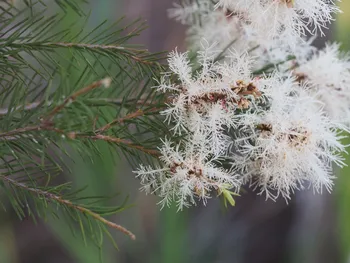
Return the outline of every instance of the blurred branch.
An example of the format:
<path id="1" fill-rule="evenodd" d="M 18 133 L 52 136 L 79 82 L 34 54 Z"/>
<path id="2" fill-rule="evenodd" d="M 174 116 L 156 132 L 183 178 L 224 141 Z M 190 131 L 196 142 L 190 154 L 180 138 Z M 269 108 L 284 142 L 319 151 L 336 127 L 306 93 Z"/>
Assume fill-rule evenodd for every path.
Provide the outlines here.
<path id="1" fill-rule="evenodd" d="M 97 130 L 96 129 L 96 133 L 102 133 L 109 129 L 114 125 L 117 124 L 122 123 L 127 120 L 133 119 L 138 117 L 143 116 L 147 113 L 155 113 L 160 111 L 162 109 L 158 108 L 153 108 L 151 109 L 146 111 L 140 110 L 140 109 L 135 112 L 133 112 L 129 114 L 124 117 L 116 119 L 102 127 Z"/>
<path id="2" fill-rule="evenodd" d="M 49 121 L 61 110 L 68 104 L 74 101 L 77 97 L 89 92 L 92 91 L 92 90 L 102 86 L 106 87 L 106 88 L 110 86 L 111 80 L 110 78 L 107 78 L 100 80 L 93 83 L 77 91 L 65 99 L 63 103 L 62 104 L 57 106 L 49 113 L 47 117 L 43 119 L 43 122 Z"/>
<path id="3" fill-rule="evenodd" d="M 97 135 L 89 135 L 83 134 L 76 132 L 66 132 L 62 130 L 55 128 L 51 124 L 44 123 L 36 126 L 30 126 L 13 130 L 8 132 L 0 133 L 0 138 L 6 141 L 16 140 L 18 135 L 28 132 L 37 131 L 52 131 L 66 136 L 71 139 L 83 138 L 88 139 L 97 140 L 101 140 L 112 143 L 124 145 L 131 148 L 136 149 L 150 155 L 157 157 L 159 156 L 159 152 L 156 150 L 148 149 L 140 145 L 135 144 L 131 141 L 125 139 L 114 137 L 99 134 Z"/>
<path id="4" fill-rule="evenodd" d="M 95 98 L 91 99 L 87 98 L 86 101 L 90 106 L 94 106 L 95 105 L 99 106 L 103 104 L 113 104 L 119 106 L 129 106 L 133 105 L 133 106 L 137 105 L 146 106 L 158 106 L 152 102 L 148 102 L 144 100 L 130 99 L 125 100 L 125 99 L 102 98 Z M 30 103 L 26 105 L 22 106 L 15 107 L 14 109 L 2 108 L 0 108 L 0 116 L 4 116 L 11 112 L 18 111 L 27 111 L 34 110 L 41 106 L 44 106 L 44 101 L 38 101 L 36 102 Z M 45 106 L 49 106 L 53 103 L 50 101 L 45 104 Z"/>
<path id="5" fill-rule="evenodd" d="M 57 202 L 68 207 L 80 212 L 81 213 L 91 217 L 102 223 L 127 235 L 132 239 L 135 240 L 135 235 L 125 228 L 106 219 L 89 209 L 81 205 L 76 204 L 70 201 L 65 199 L 61 196 L 36 188 L 29 187 L 28 185 L 19 182 L 6 176 L 0 175 L 0 179 L 15 187 L 20 188 L 26 191 L 34 194 L 38 197 L 42 198 L 43 197 L 50 202 Z"/>
<path id="6" fill-rule="evenodd" d="M 122 123 L 127 120 L 133 119 L 138 117 L 143 116 L 147 113 L 153 113 L 161 111 L 159 108 L 152 108 L 146 111 L 138 110 L 129 114 L 124 117 L 116 119 L 101 128 L 92 131 L 95 135 L 86 135 L 86 133 L 82 133 L 74 131 L 67 132 L 63 130 L 54 127 L 52 120 L 64 107 L 71 103 L 75 100 L 80 96 L 89 92 L 101 86 L 108 87 L 110 86 L 111 80 L 110 78 L 106 78 L 95 82 L 75 92 L 71 95 L 66 98 L 62 103 L 54 108 L 45 118 L 41 118 L 41 124 L 35 125 L 19 128 L 6 132 L 0 133 L 0 137 L 7 141 L 16 140 L 17 136 L 24 133 L 35 131 L 50 131 L 65 135 L 66 136 L 71 139 L 83 138 L 95 140 L 101 140 L 112 143 L 125 145 L 131 148 L 139 150 L 147 154 L 154 156 L 159 156 L 159 152 L 155 150 L 149 149 L 125 139 L 108 136 L 100 134 L 107 131 L 114 125 L 118 123 Z M 32 109 L 36 107 L 41 103 L 34 103 L 28 106 Z"/>
<path id="7" fill-rule="evenodd" d="M 56 47 L 75 48 L 79 48 L 93 50 L 117 50 L 122 53 L 139 62 L 143 64 L 158 64 L 158 62 L 145 60 L 141 57 L 137 56 L 136 54 L 144 54 L 149 55 L 148 50 L 144 49 L 139 49 L 122 46 L 114 45 L 106 45 L 92 44 L 76 43 L 72 43 L 58 42 L 56 43 L 46 43 L 40 44 L 44 47 Z M 132 52 L 136 53 L 134 54 L 133 55 L 131 52 Z"/>
<path id="8" fill-rule="evenodd" d="M 71 133 L 70 137 L 71 136 L 77 136 L 82 138 L 86 138 L 96 140 L 102 140 L 108 142 L 125 145 L 131 148 L 133 148 L 141 151 L 147 154 L 157 157 L 160 155 L 159 151 L 145 148 L 143 146 L 135 144 L 133 142 L 123 139 L 99 134 L 99 135 L 90 136 L 76 135 Z"/>
<path id="9" fill-rule="evenodd" d="M 0 116 L 3 116 L 8 114 L 9 112 L 21 110 L 27 111 L 35 109 L 40 106 L 42 102 L 35 102 L 28 104 L 24 106 L 19 106 L 13 109 L 3 108 L 0 109 Z"/>
<path id="10" fill-rule="evenodd" d="M 167 127 L 157 115 L 164 105 L 164 96 L 155 93 L 153 87 L 165 67 L 159 62 L 161 53 L 151 53 L 146 49 L 129 46 L 127 42 L 132 38 L 139 35 L 147 26 L 141 19 L 130 22 L 120 19 L 111 24 L 106 21 L 101 22 L 92 29 L 86 26 L 89 16 L 84 13 L 81 4 L 84 0 L 55 0 L 47 2 L 27 1 L 17 7 L 10 5 L 3 8 L 0 33 L 0 72 L 1 78 L 0 97 L 0 190 L 5 192 L 11 205 L 20 218 L 31 216 L 35 219 L 48 209 L 55 216 L 56 212 L 52 207 L 52 203 L 61 209 L 62 215 L 78 223 L 84 238 L 86 230 L 100 247 L 104 234 L 112 239 L 108 227 L 119 230 L 134 240 L 134 235 L 123 227 L 105 219 L 104 216 L 115 214 L 125 208 L 124 204 L 117 207 L 101 207 L 95 204 L 99 201 L 104 201 L 105 197 L 80 196 L 80 190 L 75 190 L 67 183 L 51 185 L 51 179 L 65 171 L 62 166 L 69 168 L 65 158 L 76 152 L 92 161 L 102 154 L 99 147 L 107 146 L 123 153 L 130 162 L 134 162 L 130 157 L 149 160 L 160 155 L 156 149 L 160 136 L 149 136 L 167 132 Z M 71 8 L 84 18 L 73 22 Z M 67 13 L 57 12 L 57 6 L 50 10 L 52 4 L 58 4 Z M 113 78 L 115 86 L 107 90 L 101 87 L 109 87 Z M 105 141 L 103 146 L 94 141 Z"/>
<path id="11" fill-rule="evenodd" d="M 107 55 L 110 55 L 109 51 L 116 51 L 124 56 L 133 60 L 138 63 L 144 64 L 149 66 L 154 65 L 158 66 L 161 64 L 157 61 L 159 58 L 154 56 L 155 60 L 151 60 L 152 56 L 147 50 L 143 49 L 138 49 L 121 46 L 115 45 L 111 45 L 89 44 L 85 43 L 59 42 L 29 42 L 17 43 L 11 42 L 7 39 L 2 39 L 1 42 L 0 47 L 7 50 L 14 50 L 18 49 L 23 50 L 46 50 L 56 48 L 71 48 L 83 50 L 88 50 L 95 53 L 103 52 Z"/>

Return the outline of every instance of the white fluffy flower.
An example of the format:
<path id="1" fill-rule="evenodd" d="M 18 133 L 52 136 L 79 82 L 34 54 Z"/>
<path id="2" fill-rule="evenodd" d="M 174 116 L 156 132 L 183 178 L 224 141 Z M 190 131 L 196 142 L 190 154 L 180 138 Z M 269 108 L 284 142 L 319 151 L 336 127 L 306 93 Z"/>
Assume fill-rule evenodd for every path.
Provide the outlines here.
<path id="1" fill-rule="evenodd" d="M 229 189 L 233 189 L 238 192 L 239 182 L 235 176 L 227 170 L 221 167 L 220 160 L 212 156 L 210 147 L 202 137 L 197 134 L 190 138 L 188 142 L 183 142 L 174 146 L 169 141 L 165 141 L 163 146 L 160 150 L 161 154 L 162 167 L 158 167 L 154 170 L 151 166 L 146 167 L 142 166 L 135 172 L 140 179 L 143 185 L 142 189 L 148 193 L 157 193 L 162 199 L 160 203 L 162 207 L 170 205 L 173 201 L 177 203 L 178 209 L 180 210 L 191 205 L 195 205 L 198 199 L 203 201 L 204 205 L 213 194 L 219 195 L 222 191 Z"/>
<path id="2" fill-rule="evenodd" d="M 320 53 L 311 44 L 314 38 L 306 39 L 305 34 L 317 35 L 332 19 L 332 15 L 339 11 L 334 0 L 186 0 L 169 11 L 169 15 L 187 26 L 191 49 L 197 53 L 195 64 L 191 64 L 187 53 L 172 52 L 168 58 L 169 71 L 163 74 L 157 89 L 167 95 L 167 108 L 161 112 L 172 129 L 174 137 L 170 141 L 180 141 L 175 145 L 166 140 L 160 151 L 161 165 L 156 168 L 142 166 L 135 172 L 140 179 L 146 192 L 158 194 L 162 199 L 160 203 L 164 206 L 176 201 L 179 209 L 195 204 L 199 199 L 204 202 L 214 194 L 230 195 L 229 188 L 237 192 L 240 184 L 249 181 L 269 198 L 274 199 L 281 196 L 288 200 L 295 190 L 309 186 L 319 193 L 324 188 L 330 190 L 333 183 L 332 164 L 344 165 L 340 153 L 346 150 L 340 142 L 338 131 L 344 129 L 343 123 L 350 124 L 350 67 L 349 56 L 340 54 L 338 45 L 329 45 Z M 226 170 L 220 161 L 232 158 L 232 169 Z"/>
<path id="3" fill-rule="evenodd" d="M 196 23 L 191 25 L 186 33 L 189 35 L 188 39 L 191 47 L 196 50 L 201 49 L 200 40 L 205 39 L 210 43 L 217 43 L 220 49 L 224 49 L 228 46 L 238 51 L 245 51 L 249 49 L 247 45 L 248 41 L 248 36 L 238 17 L 229 16 L 222 10 L 216 10 L 211 12 L 206 15 L 202 15 L 201 19 L 201 23 Z M 250 48 L 254 43 L 249 43 Z"/>
<path id="4" fill-rule="evenodd" d="M 211 144 L 213 153 L 219 155 L 226 151 L 228 144 L 228 138 L 225 134 L 224 130 L 229 129 L 235 126 L 235 113 L 237 109 L 244 109 L 249 108 L 254 98 L 260 96 L 259 87 L 259 80 L 252 78 L 250 68 L 250 62 L 248 58 L 232 53 L 227 62 L 221 63 L 213 63 L 214 57 L 217 52 L 213 52 L 210 46 L 198 52 L 198 59 L 200 66 L 200 70 L 192 74 L 192 70 L 187 57 L 187 53 L 182 54 L 175 51 L 171 53 L 168 61 L 171 72 L 177 75 L 178 81 L 174 83 L 174 78 L 170 83 L 169 72 L 162 80 L 158 88 L 158 90 L 171 92 L 168 108 L 162 112 L 166 117 L 168 121 L 174 123 L 174 132 L 181 134 L 182 132 L 201 133 L 205 134 L 209 144 Z"/>
<path id="5" fill-rule="evenodd" d="M 271 86 L 271 90 L 266 92 L 269 102 L 269 109 L 254 113 L 241 115 L 241 127 L 242 137 L 238 139 L 237 157 L 234 163 L 236 169 L 242 173 L 245 180 L 251 180 L 252 184 L 261 189 L 261 193 L 265 193 L 268 198 L 276 199 L 280 195 L 288 200 L 295 189 L 302 189 L 308 183 L 318 192 L 322 191 L 323 186 L 330 190 L 332 186 L 332 163 L 343 165 L 339 152 L 344 151 L 344 146 L 339 142 L 340 138 L 337 133 L 337 126 L 326 117 L 315 100 L 302 91 L 298 91 L 297 85 L 292 79 L 280 80 L 276 77 Z"/>
<path id="6" fill-rule="evenodd" d="M 284 45 L 283 41 L 275 41 L 269 45 L 266 46 L 262 45 L 255 49 L 251 52 L 251 56 L 254 57 L 254 70 L 266 69 L 266 65 L 270 65 L 269 71 L 278 70 L 280 74 L 283 74 L 287 76 L 290 75 L 290 71 L 298 65 L 302 64 L 306 62 L 312 57 L 315 52 L 317 52 L 317 48 L 312 45 L 314 38 L 307 39 L 300 39 L 296 42 L 297 44 L 292 48 L 289 46 Z"/>
<path id="7" fill-rule="evenodd" d="M 217 6 L 225 8 L 235 13 L 240 14 L 262 38 L 273 39 L 281 34 L 289 42 L 293 42 L 301 35 L 305 35 L 305 31 L 311 31 L 312 34 L 316 34 L 318 30 L 322 33 L 322 29 L 332 20 L 332 14 L 339 11 L 333 0 L 219 0 Z M 308 29 L 311 25 L 312 29 Z"/>
<path id="8" fill-rule="evenodd" d="M 198 16 L 206 14 L 212 11 L 213 9 L 212 1 L 208 0 L 195 1 L 189 0 L 185 0 L 180 3 L 179 5 L 178 3 L 174 3 L 174 7 L 169 9 L 168 11 L 169 17 L 176 20 L 185 25 L 190 25 L 198 23 Z"/>
<path id="9" fill-rule="evenodd" d="M 304 83 L 307 85 L 310 92 L 325 105 L 325 109 L 330 117 L 346 124 L 350 124 L 350 59 L 349 55 L 339 51 L 339 44 L 329 44 L 322 50 L 317 53 L 307 62 L 301 62 L 299 67 L 294 70 L 294 74 L 296 75 L 300 82 Z"/>
<path id="10" fill-rule="evenodd" d="M 251 27 L 243 21 L 241 16 L 233 14 L 221 8 L 216 9 L 212 0 L 202 0 L 200 1 L 186 1 L 181 5 L 177 5 L 169 10 L 169 17 L 174 19 L 188 26 L 187 32 L 189 45 L 193 50 L 202 50 L 203 46 L 201 45 L 202 39 L 206 39 L 206 41 L 212 44 L 216 43 L 217 47 L 223 50 L 229 47 L 239 53 L 243 53 L 259 45 L 252 34 Z"/>
<path id="11" fill-rule="evenodd" d="M 267 37 L 267 33 L 261 28 L 265 23 L 257 22 L 260 28 L 254 28 L 253 24 L 241 12 L 226 10 L 223 8 L 215 8 L 212 0 L 203 0 L 199 1 L 187 1 L 182 5 L 177 5 L 173 8 L 169 10 L 170 17 L 180 21 L 188 26 L 187 34 L 190 48 L 195 51 L 203 49 L 202 40 L 204 39 L 211 44 L 216 44 L 217 48 L 222 49 L 225 55 L 229 54 L 229 49 L 233 50 L 237 53 L 243 54 L 249 52 L 251 56 L 255 58 L 253 66 L 255 70 L 262 68 L 268 64 L 280 65 L 280 67 L 286 68 L 296 60 L 289 59 L 295 55 L 299 62 L 309 55 L 313 48 L 310 43 L 313 41 L 313 37 L 309 40 L 290 34 L 285 30 L 277 34 L 273 37 Z M 269 31 L 271 23 L 266 22 Z M 240 3 L 242 8 L 247 2 Z M 288 59 L 289 63 L 283 63 Z"/>

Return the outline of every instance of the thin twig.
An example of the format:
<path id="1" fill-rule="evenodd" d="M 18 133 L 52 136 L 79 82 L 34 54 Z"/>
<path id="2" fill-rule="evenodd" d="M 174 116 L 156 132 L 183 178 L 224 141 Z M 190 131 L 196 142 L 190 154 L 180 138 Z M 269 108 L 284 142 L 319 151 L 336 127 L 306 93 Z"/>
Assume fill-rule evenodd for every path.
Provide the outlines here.
<path id="1" fill-rule="evenodd" d="M 44 122 L 49 121 L 60 111 L 68 104 L 73 101 L 78 97 L 92 90 L 102 86 L 108 87 L 110 84 L 111 80 L 110 78 L 107 78 L 100 80 L 93 83 L 77 91 L 65 99 L 63 103 L 55 107 L 43 120 Z"/>
<path id="2" fill-rule="evenodd" d="M 117 124 L 122 123 L 127 120 L 133 119 L 138 117 L 143 116 L 147 113 L 147 114 L 153 112 L 157 112 L 161 110 L 160 108 L 153 108 L 146 111 L 144 111 L 140 109 L 125 116 L 114 120 L 102 127 L 96 130 L 96 133 L 102 133 L 109 129 L 114 125 Z"/>
<path id="3" fill-rule="evenodd" d="M 45 45 L 53 46 L 66 47 L 76 47 L 80 48 L 97 49 L 104 49 L 109 50 L 107 49 L 126 50 L 130 50 L 130 51 L 142 53 L 147 52 L 147 50 L 138 50 L 138 49 L 121 46 L 114 45 L 110 45 L 90 44 L 82 43 L 62 42 L 48 42 L 50 43 L 45 43 Z"/>
<path id="4" fill-rule="evenodd" d="M 148 55 L 148 50 L 136 49 L 122 46 L 112 45 L 87 44 L 83 43 L 58 42 L 57 43 L 51 42 L 48 43 L 43 43 L 42 45 L 50 46 L 54 47 L 77 48 L 92 49 L 113 50 L 117 50 L 128 56 L 136 61 L 137 61 L 143 64 L 153 65 L 157 65 L 160 63 L 153 61 L 149 61 L 145 60 L 141 57 L 135 55 L 129 52 L 135 52 L 137 55 L 142 54 Z"/>
<path id="5" fill-rule="evenodd" d="M 135 105 L 150 106 L 156 106 L 158 105 L 151 103 L 153 102 L 148 102 L 144 100 L 130 99 L 125 100 L 125 99 L 102 98 L 97 98 L 99 99 L 86 99 L 86 103 L 87 102 L 91 104 L 88 104 L 93 106 L 95 104 L 97 105 L 101 103 L 111 104 L 118 105 L 130 106 L 130 104 Z M 43 105 L 43 101 L 38 101 L 36 102 L 30 103 L 23 106 L 19 106 L 17 107 L 13 110 L 6 108 L 0 108 L 0 116 L 4 116 L 8 114 L 9 112 L 22 110 L 27 111 L 34 110 Z M 52 105 L 52 101 L 48 101 L 45 105 L 45 107 L 48 106 Z"/>
<path id="6" fill-rule="evenodd" d="M 101 140 L 117 144 L 122 144 L 134 149 L 136 149 L 153 156 L 156 157 L 157 157 L 160 155 L 159 151 L 151 149 L 148 149 L 140 145 L 135 144 L 131 141 L 115 137 L 104 135 L 99 134 L 91 136 L 83 135 L 76 135 L 77 137 L 90 139 L 95 140 Z"/>
<path id="7" fill-rule="evenodd" d="M 91 105 L 97 104 L 103 102 L 103 103 L 107 103 L 114 104 L 120 106 L 133 106 L 137 105 L 146 106 L 154 106 L 154 107 L 158 105 L 151 102 L 149 101 L 148 103 L 146 100 L 138 99 L 122 99 L 104 98 L 100 98 L 96 99 L 87 99 L 87 102 L 91 103 Z"/>
<path id="8" fill-rule="evenodd" d="M 0 133 L 0 138 L 4 138 L 18 135 L 24 133 L 34 131 L 39 131 L 43 130 L 48 131 L 54 131 L 57 133 L 63 134 L 66 133 L 62 130 L 55 128 L 52 124 L 46 123 L 42 123 L 44 124 L 30 126 L 19 128 L 6 132 Z"/>
<path id="9" fill-rule="evenodd" d="M 35 102 L 22 106 L 15 107 L 13 110 L 9 110 L 8 108 L 4 108 L 0 109 L 0 116 L 6 115 L 11 111 L 25 110 L 26 111 L 32 110 L 37 108 L 42 104 L 41 100 L 40 102 Z"/>
<path id="10" fill-rule="evenodd" d="M 29 126 L 21 128 L 19 128 L 6 132 L 0 133 L 0 138 L 6 137 L 9 136 L 14 136 L 23 133 L 27 132 L 40 130 L 41 125 L 36 125 L 32 126 Z"/>
<path id="11" fill-rule="evenodd" d="M 0 178 L 8 183 L 20 188 L 24 189 L 29 192 L 33 193 L 40 197 L 44 197 L 49 201 L 53 201 L 53 200 L 61 204 L 76 210 L 84 214 L 86 214 L 97 220 L 102 223 L 127 235 L 133 240 L 137 239 L 136 238 L 134 234 L 125 228 L 119 225 L 104 218 L 98 214 L 83 206 L 76 204 L 72 203 L 71 201 L 64 199 L 60 196 L 40 189 L 30 187 L 27 185 L 16 181 L 16 180 L 12 179 L 7 176 L 1 176 Z"/>
<path id="12" fill-rule="evenodd" d="M 18 137 L 18 135 L 28 132 L 37 131 L 52 131 L 66 136 L 71 139 L 82 138 L 86 138 L 96 140 L 102 140 L 119 144 L 123 144 L 131 148 L 133 148 L 154 156 L 159 156 L 159 152 L 155 150 L 148 149 L 140 145 L 135 144 L 131 141 L 115 137 L 107 136 L 99 134 L 103 133 L 117 123 L 121 123 L 125 121 L 145 115 L 147 113 L 156 112 L 161 109 L 156 107 L 150 109 L 146 111 L 138 110 L 125 116 L 121 118 L 116 119 L 97 130 L 92 131 L 96 134 L 92 136 L 73 131 L 74 132 L 66 132 L 54 127 L 54 123 L 52 121 L 53 117 L 62 110 L 65 106 L 73 101 L 78 97 L 90 91 L 103 85 L 107 87 L 110 85 L 111 80 L 110 78 L 106 78 L 95 82 L 77 91 L 65 99 L 63 103 L 55 107 L 47 116 L 42 118 L 40 124 L 15 129 L 11 131 L 0 133 L 0 140 L 7 141 L 16 140 Z M 32 108 L 36 107 L 40 104 L 33 104 Z"/>
<path id="13" fill-rule="evenodd" d="M 37 49 L 40 45 L 43 48 L 53 48 L 57 47 L 68 48 L 73 48 L 88 49 L 92 51 L 99 49 L 102 50 L 117 50 L 121 53 L 130 58 L 140 63 L 147 65 L 153 65 L 160 66 L 161 64 L 157 61 L 153 61 L 144 59 L 143 57 L 138 55 L 144 55 L 145 58 L 151 55 L 147 50 L 143 49 L 136 49 L 128 47 L 115 45 L 110 45 L 88 44 L 84 43 L 62 42 L 50 42 L 44 43 L 46 42 L 39 43 L 12 43 L 8 48 L 27 48 L 34 49 L 34 45 Z"/>
<path id="14" fill-rule="evenodd" d="M 122 123 L 126 120 L 136 118 L 145 114 L 144 113 L 142 110 L 138 110 L 135 112 L 133 112 L 123 117 L 119 118 L 116 119 L 107 124 L 100 128 L 96 130 L 97 133 L 101 133 L 109 129 L 114 125 L 118 123 Z"/>
<path id="15" fill-rule="evenodd" d="M 76 132 L 66 132 L 62 130 L 58 129 L 47 123 L 43 123 L 43 124 L 35 126 L 29 126 L 2 133 L 0 133 L 0 140 L 7 140 L 5 141 L 16 140 L 17 136 L 23 133 L 34 131 L 52 131 L 66 136 L 71 139 L 83 138 L 95 140 L 101 140 L 118 144 L 122 144 L 127 146 L 131 148 L 139 150 L 147 154 L 157 157 L 159 156 L 159 152 L 156 150 L 148 149 L 140 145 L 135 144 L 131 141 L 115 137 L 107 136 L 99 134 L 90 136 L 90 135 L 83 134 Z"/>

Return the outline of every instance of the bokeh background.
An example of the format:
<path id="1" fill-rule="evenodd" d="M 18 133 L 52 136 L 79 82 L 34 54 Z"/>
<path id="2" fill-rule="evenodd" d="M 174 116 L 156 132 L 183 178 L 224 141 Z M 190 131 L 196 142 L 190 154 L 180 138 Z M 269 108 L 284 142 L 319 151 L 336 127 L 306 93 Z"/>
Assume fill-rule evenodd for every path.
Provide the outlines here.
<path id="1" fill-rule="evenodd" d="M 126 162 L 111 155 L 106 145 L 102 143 L 97 146 L 103 155 L 94 157 L 94 164 L 87 164 L 76 155 L 77 162 L 72 165 L 72 175 L 65 175 L 64 180 L 73 181 L 77 187 L 88 185 L 85 195 L 112 194 L 119 191 L 122 197 L 129 194 L 132 206 L 112 219 L 131 230 L 137 235 L 137 241 L 132 241 L 118 233 L 114 233 L 120 250 L 115 250 L 107 241 L 101 252 L 92 244 L 85 244 L 79 236 L 75 236 L 63 220 L 55 220 L 48 218 L 45 222 L 39 221 L 35 225 L 30 219 L 19 221 L 12 211 L 0 211 L 0 263 L 94 263 L 101 262 L 142 263 L 282 263 L 341 263 L 350 262 L 350 168 L 338 171 L 339 177 L 332 194 L 315 195 L 310 191 L 298 192 L 287 206 L 283 199 L 277 202 L 267 201 L 251 192 L 247 192 L 237 199 L 237 206 L 224 210 L 218 200 L 211 200 L 206 207 L 198 207 L 177 213 L 175 207 L 159 211 L 156 197 L 146 196 L 138 191 L 139 185 Z M 167 18 L 167 9 L 172 6 L 172 0 L 90 0 L 90 4 L 86 5 L 86 10 L 91 10 L 91 17 L 86 26 L 92 28 L 104 20 L 114 21 L 125 15 L 129 21 L 141 17 L 148 21 L 149 27 L 141 36 L 133 40 L 134 43 L 142 44 L 152 51 L 173 50 L 176 46 L 181 50 L 185 49 L 185 28 Z M 344 12 L 330 29 L 326 37 L 319 40 L 317 44 L 321 47 L 327 41 L 334 40 L 343 42 L 344 51 L 350 47 L 350 1 L 343 0 L 342 7 Z M 62 27 L 66 27 L 76 14 L 72 12 L 62 23 Z"/>

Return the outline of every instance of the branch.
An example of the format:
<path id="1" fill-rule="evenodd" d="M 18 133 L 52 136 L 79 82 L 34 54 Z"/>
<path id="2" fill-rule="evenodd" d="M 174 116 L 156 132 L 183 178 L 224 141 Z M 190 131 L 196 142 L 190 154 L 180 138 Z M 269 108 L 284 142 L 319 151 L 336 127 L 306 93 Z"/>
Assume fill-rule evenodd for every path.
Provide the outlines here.
<path id="1" fill-rule="evenodd" d="M 0 133 L 0 138 L 4 138 L 6 141 L 7 137 L 13 137 L 20 134 L 32 131 L 43 131 L 41 130 L 50 131 L 54 131 L 58 133 L 62 134 L 66 133 L 64 131 L 56 128 L 51 124 L 45 123 L 43 123 L 43 124 L 31 126 L 15 129 L 14 130 L 2 133 Z"/>
<path id="2" fill-rule="evenodd" d="M 7 141 L 16 140 L 16 137 L 21 134 L 32 131 L 52 131 L 66 136 L 71 139 L 83 138 L 95 140 L 101 140 L 117 144 L 122 144 L 127 146 L 131 148 L 139 150 L 147 154 L 157 157 L 159 156 L 159 152 L 156 150 L 148 149 L 140 145 L 135 144 L 131 141 L 115 137 L 107 136 L 99 134 L 97 135 L 91 135 L 93 136 L 83 134 L 76 132 L 66 132 L 62 130 L 56 128 L 52 126 L 53 125 L 48 123 L 44 123 L 36 126 L 28 126 L 23 128 L 19 128 L 8 132 L 0 133 L 0 137 Z"/>
<path id="3" fill-rule="evenodd" d="M 79 48 L 98 49 L 102 49 L 106 50 L 110 49 L 115 50 L 123 50 L 130 51 L 142 54 L 148 52 L 146 49 L 142 50 L 143 49 L 139 49 L 121 46 L 114 45 L 110 45 L 90 44 L 78 43 L 60 42 L 51 42 L 44 44 L 49 46 L 66 47 L 75 47 Z"/>
<path id="4" fill-rule="evenodd" d="M 112 50 L 116 50 L 127 57 L 132 59 L 142 64 L 149 65 L 153 65 L 160 66 L 159 62 L 144 59 L 141 55 L 144 54 L 144 57 L 149 57 L 150 55 L 147 50 L 143 49 L 136 49 L 122 46 L 112 45 L 88 44 L 81 43 L 63 42 L 46 42 L 48 43 L 42 42 L 34 42 L 30 43 L 11 43 L 7 46 L 10 48 L 20 48 L 37 49 L 41 47 L 42 49 L 49 48 L 66 48 L 87 49 L 92 51 L 101 50 L 105 51 Z"/>
<path id="5" fill-rule="evenodd" d="M 121 118 L 118 118 L 109 123 L 102 127 L 97 130 L 96 129 L 96 133 L 102 133 L 109 129 L 114 125 L 120 123 L 122 123 L 127 120 L 133 119 L 138 117 L 143 116 L 147 113 L 158 112 L 162 109 L 159 108 L 152 108 L 152 109 L 145 111 L 144 111 L 140 109 L 135 112 L 133 112 Z"/>
<path id="6" fill-rule="evenodd" d="M 102 140 L 108 142 L 125 145 L 131 148 L 133 148 L 141 151 L 147 154 L 151 155 L 155 157 L 159 157 L 160 155 L 159 151 L 150 149 L 148 149 L 140 145 L 134 144 L 133 142 L 123 139 L 115 137 L 103 135 L 100 134 L 92 136 L 88 136 L 78 135 L 73 134 L 70 136 L 77 136 L 82 138 L 86 138 L 94 140 Z"/>
<path id="7" fill-rule="evenodd" d="M 158 62 L 149 61 L 142 59 L 142 57 L 137 56 L 130 53 L 130 52 L 134 52 L 137 54 L 144 54 L 145 52 L 146 56 L 148 52 L 147 50 L 143 50 L 126 47 L 122 46 L 110 45 L 90 44 L 78 43 L 60 42 L 54 43 L 48 42 L 50 43 L 42 44 L 44 46 L 60 47 L 71 48 L 78 48 L 94 50 L 94 49 L 111 50 L 117 50 L 138 62 L 149 65 L 156 64 L 158 65 Z"/>
<path id="8" fill-rule="evenodd" d="M 157 104 L 153 104 L 152 102 L 148 102 L 144 100 L 132 99 L 126 99 L 128 100 L 123 99 L 103 98 L 95 98 L 93 99 L 87 99 L 86 102 L 88 102 L 90 106 L 99 105 L 104 103 L 107 104 L 112 104 L 120 106 L 130 106 L 131 103 L 132 105 L 133 106 L 137 105 L 148 106 L 157 106 Z M 43 101 L 35 101 L 37 102 L 30 103 L 23 106 L 18 106 L 17 108 L 16 106 L 14 110 L 11 110 L 7 108 L 0 108 L 0 116 L 4 116 L 13 111 L 18 111 L 21 110 L 28 111 L 37 109 L 39 106 L 43 105 Z M 44 106 L 50 106 L 54 102 L 50 101 Z"/>
<path id="9" fill-rule="evenodd" d="M 41 102 L 35 102 L 28 104 L 24 106 L 19 106 L 14 108 L 14 110 L 9 110 L 8 108 L 4 108 L 0 109 L 0 116 L 3 116 L 8 114 L 9 112 L 14 111 L 22 110 L 27 111 L 32 110 L 38 108 L 41 104 L 43 102 L 39 101 Z"/>
<path id="10" fill-rule="evenodd" d="M 95 135 L 86 135 L 86 133 L 81 133 L 73 131 L 69 132 L 59 129 L 55 128 L 52 119 L 67 105 L 72 102 L 78 97 L 95 89 L 101 86 L 108 87 L 111 82 L 111 78 L 106 78 L 95 82 L 77 91 L 65 99 L 63 103 L 57 106 L 45 117 L 41 119 L 41 123 L 37 125 L 29 126 L 15 129 L 11 131 L 0 133 L 0 139 L 7 141 L 13 140 L 17 139 L 18 135 L 28 132 L 37 131 L 52 131 L 66 136 L 71 139 L 82 138 L 86 138 L 96 140 L 102 140 L 118 144 L 122 144 L 127 146 L 141 151 L 147 154 L 157 157 L 159 156 L 159 152 L 155 150 L 148 149 L 140 145 L 135 144 L 131 141 L 120 138 L 102 135 L 100 134 L 111 128 L 115 124 L 124 122 L 124 121 L 143 116 L 147 113 L 157 112 L 161 110 L 161 108 L 154 107 L 146 111 L 138 110 L 125 116 L 121 118 L 116 119 L 102 127 L 96 130 L 92 131 Z M 39 103 L 32 103 L 31 110 L 41 104 Z"/>
<path id="11" fill-rule="evenodd" d="M 107 78 L 100 80 L 93 83 L 77 91 L 65 99 L 63 103 L 57 106 L 49 113 L 47 117 L 44 118 L 43 122 L 49 121 L 60 111 L 68 104 L 75 100 L 77 97 L 82 95 L 88 92 L 101 86 L 108 87 L 109 87 L 111 83 L 111 79 L 110 78 Z"/>
<path id="12" fill-rule="evenodd" d="M 104 218 L 103 217 L 87 208 L 77 204 L 75 204 L 68 200 L 64 199 L 60 196 L 40 189 L 30 187 L 27 185 L 16 181 L 16 180 L 12 179 L 7 176 L 0 176 L 1 179 L 14 186 L 25 190 L 34 194 L 39 197 L 45 197 L 49 201 L 54 201 L 78 211 L 84 214 L 88 215 L 102 223 L 127 235 L 133 240 L 137 239 L 134 234 L 125 228 L 119 225 Z"/>

